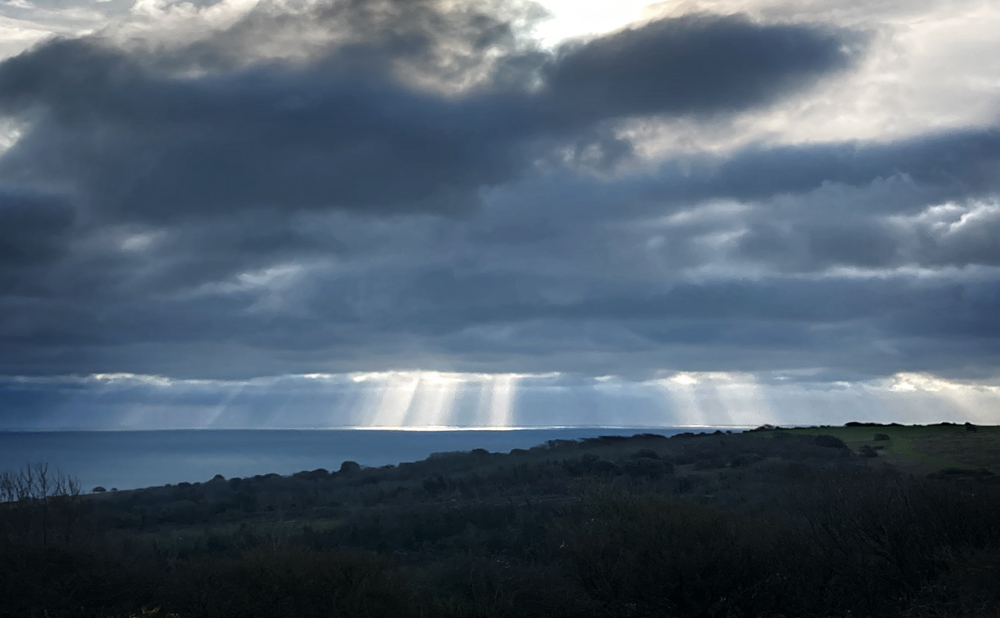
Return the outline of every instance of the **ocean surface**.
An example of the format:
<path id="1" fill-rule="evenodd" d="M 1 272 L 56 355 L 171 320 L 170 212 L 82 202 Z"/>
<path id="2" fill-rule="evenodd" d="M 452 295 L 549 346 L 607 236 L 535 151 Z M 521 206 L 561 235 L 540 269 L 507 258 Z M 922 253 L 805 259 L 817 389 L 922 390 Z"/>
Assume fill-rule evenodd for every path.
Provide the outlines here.
<path id="1" fill-rule="evenodd" d="M 670 435 L 686 431 L 715 430 L 711 428 L 576 428 L 564 428 L 485 430 L 437 430 L 419 431 L 351 429 L 303 430 L 199 430 L 0 432 L 0 470 L 14 470 L 28 463 L 48 463 L 49 467 L 77 477 L 86 492 L 98 485 L 108 488 L 129 489 L 182 482 L 207 481 L 218 473 L 228 478 L 270 473 L 288 474 L 321 468 L 335 471 L 345 459 L 374 466 L 421 460 L 436 452 L 467 451 L 480 447 L 492 452 L 507 452 L 514 448 L 529 448 L 552 439 L 575 439 L 605 435 L 630 435 L 647 432 Z"/>

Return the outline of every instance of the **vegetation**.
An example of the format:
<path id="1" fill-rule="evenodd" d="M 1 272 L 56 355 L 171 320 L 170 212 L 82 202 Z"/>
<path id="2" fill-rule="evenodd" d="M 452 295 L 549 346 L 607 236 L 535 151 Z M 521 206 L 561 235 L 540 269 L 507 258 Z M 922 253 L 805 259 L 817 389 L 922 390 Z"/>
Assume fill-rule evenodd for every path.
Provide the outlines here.
<path id="1" fill-rule="evenodd" d="M 994 474 L 1000 474 L 1000 426 L 977 426 L 970 423 L 961 424 L 945 423 L 934 425 L 883 425 L 856 422 L 840 427 L 818 427 L 781 429 L 782 433 L 794 435 L 812 435 L 827 434 L 842 440 L 852 449 L 858 450 L 867 445 L 882 451 L 881 455 L 891 461 L 898 469 L 917 474 L 925 474 L 946 468 L 985 469 Z M 775 428 L 761 428 L 759 434 L 774 435 Z"/>
<path id="2" fill-rule="evenodd" d="M 989 616 L 1000 606 L 1000 486 L 984 463 L 992 455 L 963 453 L 958 460 L 925 449 L 954 439 L 981 440 L 996 435 L 996 428 L 855 426 L 673 436 L 643 435 L 551 442 L 528 450 L 436 454 L 423 461 L 368 469 L 352 463 L 287 476 L 267 475 L 82 495 L 73 480 L 38 465 L 0 477 L 0 616 L 200 617 L 517 617 Z M 962 464 L 915 475 L 914 470 L 938 460 Z"/>

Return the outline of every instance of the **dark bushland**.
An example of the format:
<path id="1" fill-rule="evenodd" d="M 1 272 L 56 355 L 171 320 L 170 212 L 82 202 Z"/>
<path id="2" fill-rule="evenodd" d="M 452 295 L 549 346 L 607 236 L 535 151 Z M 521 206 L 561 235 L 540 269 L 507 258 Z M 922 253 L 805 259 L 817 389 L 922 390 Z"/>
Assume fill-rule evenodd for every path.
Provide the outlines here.
<path id="1" fill-rule="evenodd" d="M 772 438 L 751 433 L 560 441 L 514 453 L 444 453 L 419 462 L 374 469 L 346 465 L 281 477 L 277 474 L 81 496 L 66 477 L 48 475 L 39 490 L 38 468 L 5 475 L 7 492 L 0 506 L 0 616 L 298 617 L 607 617 L 896 616 L 923 617 L 996 615 L 1000 600 L 1000 488 L 987 475 L 943 474 L 921 479 L 893 470 L 881 457 L 867 458 L 845 448 L 781 433 Z"/>

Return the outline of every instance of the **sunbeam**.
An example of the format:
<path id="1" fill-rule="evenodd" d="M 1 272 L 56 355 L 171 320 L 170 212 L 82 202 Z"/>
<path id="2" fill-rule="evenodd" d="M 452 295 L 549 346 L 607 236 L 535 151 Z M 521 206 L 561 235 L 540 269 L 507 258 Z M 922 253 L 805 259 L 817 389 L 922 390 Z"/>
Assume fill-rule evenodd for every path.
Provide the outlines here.
<path id="1" fill-rule="evenodd" d="M 384 374 L 364 374 L 364 378 L 354 380 L 358 382 L 366 382 L 370 379 L 374 381 L 383 383 L 376 395 L 376 409 L 369 424 L 374 427 L 400 427 L 404 425 L 411 405 L 421 381 L 420 373 L 414 372 L 391 372 Z"/>
<path id="2" fill-rule="evenodd" d="M 203 428 L 211 428 L 215 426 L 219 418 L 228 411 L 234 400 L 249 386 L 250 382 L 244 382 L 234 385 L 229 385 L 228 391 L 217 406 L 206 416 L 203 424 Z"/>
<path id="3" fill-rule="evenodd" d="M 676 409 L 672 422 L 688 426 L 730 426 L 743 427 L 776 422 L 776 417 L 768 403 L 764 390 L 752 374 L 723 372 L 679 372 L 667 378 L 652 382 L 666 393 Z"/>
<path id="4" fill-rule="evenodd" d="M 931 422 L 944 419 L 961 422 L 989 423 L 994 422 L 1000 409 L 1000 387 L 986 384 L 970 384 L 951 381 L 928 374 L 914 373 L 898 373 L 886 382 L 886 397 L 893 399 L 895 404 L 906 403 L 901 415 L 907 422 Z"/>
<path id="5" fill-rule="evenodd" d="M 490 385 L 489 418 L 489 427 L 509 427 L 513 425 L 514 411 L 514 402 L 519 378 L 518 374 L 501 374 L 491 376 Z"/>
<path id="6" fill-rule="evenodd" d="M 861 381 L 816 381 L 809 373 L 678 372 L 651 380 L 631 381 L 615 377 L 590 378 L 561 374 L 466 373 L 413 370 L 372 373 L 287 375 L 255 378 L 246 381 L 165 379 L 161 377 L 126 374 L 54 377 L 0 381 L 0 396 L 6 389 L 22 399 L 45 391 L 60 394 L 50 402 L 51 413 L 29 426 L 41 429 L 124 427 L 129 429 L 318 428 L 357 427 L 390 429 L 551 427 L 568 425 L 656 427 L 750 427 L 763 424 L 794 425 L 862 420 L 908 423 L 965 422 L 992 424 L 1000 413 L 999 381 L 959 382 L 924 373 L 899 373 L 887 378 Z"/>
<path id="7" fill-rule="evenodd" d="M 458 374 L 432 372 L 420 372 L 419 386 L 402 424 L 403 426 L 413 428 L 441 427 L 449 425 L 453 410 L 453 404 L 458 387 L 466 381 Z"/>
<path id="8" fill-rule="evenodd" d="M 775 419 L 766 400 L 764 392 L 753 375 L 746 373 L 713 373 L 711 383 L 716 398 L 726 412 L 727 423 L 736 426 L 752 426 L 764 423 L 774 423 Z"/>
<path id="9" fill-rule="evenodd" d="M 666 408 L 675 410 L 670 422 L 682 426 L 705 426 L 706 416 L 702 403 L 695 389 L 699 380 L 691 373 L 679 373 L 668 378 L 654 381 L 663 391 L 671 405 Z"/>

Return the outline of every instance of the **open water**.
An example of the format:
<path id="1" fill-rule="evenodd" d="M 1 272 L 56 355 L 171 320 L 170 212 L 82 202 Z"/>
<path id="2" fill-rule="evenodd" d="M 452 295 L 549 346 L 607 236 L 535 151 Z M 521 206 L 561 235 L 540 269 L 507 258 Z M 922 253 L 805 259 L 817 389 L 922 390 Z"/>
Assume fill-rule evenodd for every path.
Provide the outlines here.
<path id="1" fill-rule="evenodd" d="M 467 451 L 480 447 L 492 452 L 507 452 L 514 448 L 529 448 L 553 439 L 575 439 L 605 435 L 630 435 L 646 432 L 671 435 L 685 431 L 710 430 L 714 428 L 583 428 L 576 427 L 493 430 L 439 430 L 417 431 L 354 429 L 298 430 L 201 430 L 0 432 L 0 470 L 12 470 L 29 463 L 41 462 L 79 478 L 86 492 L 95 486 L 123 489 L 208 480 L 218 473 L 228 478 L 270 473 L 286 474 L 320 468 L 335 471 L 345 459 L 374 466 L 421 460 L 436 452 Z"/>

